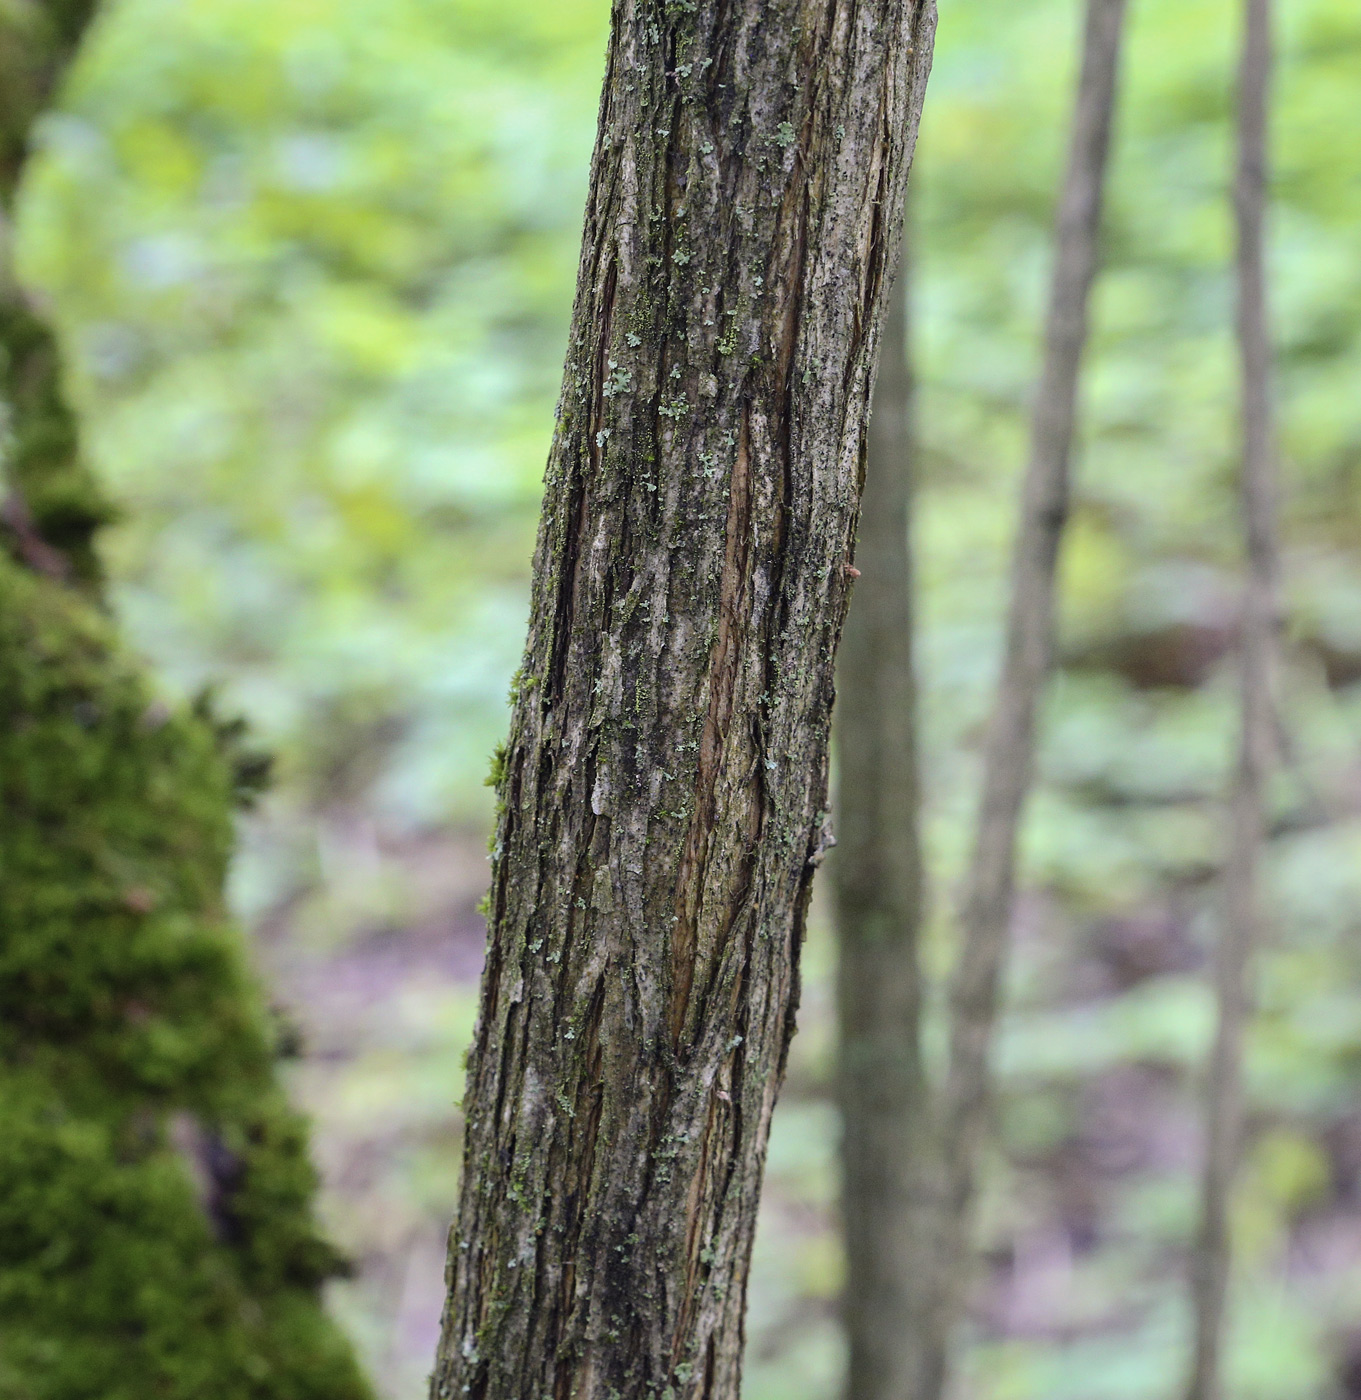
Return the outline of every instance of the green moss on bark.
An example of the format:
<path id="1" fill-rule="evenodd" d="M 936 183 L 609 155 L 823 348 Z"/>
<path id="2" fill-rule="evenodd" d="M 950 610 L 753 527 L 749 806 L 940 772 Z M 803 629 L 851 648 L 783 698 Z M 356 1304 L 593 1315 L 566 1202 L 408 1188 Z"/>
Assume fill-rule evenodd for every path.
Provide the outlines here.
<path id="1" fill-rule="evenodd" d="M 118 641 L 100 598 L 95 533 L 111 512 L 79 449 L 77 422 L 62 393 L 58 344 L 13 277 L 5 227 L 34 119 L 49 99 L 94 9 L 91 0 L 28 0 L 0 9 L 0 403 L 5 417 L 0 523 L 0 1400 L 367 1400 L 370 1393 L 345 1340 L 321 1308 L 320 1285 L 343 1266 L 311 1221 L 314 1182 L 303 1123 L 287 1104 L 275 1076 L 276 1037 L 222 898 L 235 804 L 259 785 L 261 762 L 241 748 L 240 726 L 216 720 L 206 703 L 174 713 L 156 699 Z"/>
<path id="2" fill-rule="evenodd" d="M 9 426 L 6 448 L 7 476 L 23 512 L 22 518 L 9 517 L 9 527 L 29 530 L 61 555 L 71 578 L 96 584 L 101 576 L 93 545 L 95 532 L 114 515 L 105 496 L 79 452 L 77 422 L 61 391 L 58 347 L 48 327 L 33 314 L 19 294 L 0 299 L 0 399 L 7 407 Z"/>
<path id="3" fill-rule="evenodd" d="M 35 118 L 50 101 L 52 92 L 84 33 L 95 10 L 95 0 L 8 0 L 0 6 L 0 196 L 7 201 L 26 157 L 28 138 Z"/>
<path id="4" fill-rule="evenodd" d="M 233 765 L 214 726 L 198 713 L 167 714 L 118 647 L 106 617 L 77 591 L 0 558 L 0 1124 L 0 1395 L 9 1400 L 143 1400 L 150 1396 L 224 1400 L 360 1397 L 367 1393 L 346 1344 L 321 1310 L 318 1287 L 341 1263 L 312 1225 L 309 1202 L 315 1185 L 302 1127 L 275 1082 L 273 1032 L 220 896 L 230 844 Z"/>

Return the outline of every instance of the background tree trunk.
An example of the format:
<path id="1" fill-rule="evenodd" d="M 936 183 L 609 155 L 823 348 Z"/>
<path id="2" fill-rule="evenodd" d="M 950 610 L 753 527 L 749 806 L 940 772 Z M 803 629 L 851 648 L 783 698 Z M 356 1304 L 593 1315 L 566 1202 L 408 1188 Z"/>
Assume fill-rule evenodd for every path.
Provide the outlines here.
<path id="1" fill-rule="evenodd" d="M 907 221 L 897 283 L 887 311 L 868 437 L 867 469 L 857 549 L 858 580 L 838 657 L 836 849 L 832 862 L 838 942 L 839 1091 L 842 1115 L 842 1203 L 847 1255 L 844 1312 L 849 1345 L 848 1400 L 897 1400 L 917 1393 L 928 1279 L 939 1265 L 931 1246 L 936 1211 L 931 1108 L 921 1055 L 921 975 L 919 947 L 923 911 L 913 639 L 914 617 L 910 529 L 913 464 L 912 383 L 908 345 L 911 224 Z"/>
<path id="2" fill-rule="evenodd" d="M 14 274 L 12 245 L 14 202 L 34 122 L 49 103 L 94 14 L 94 0 L 15 7 L 0 17 L 0 341 L 5 355 L 0 365 L 0 394 L 6 406 L 8 439 L 3 458 L 9 492 L 0 510 L 0 522 L 18 555 L 31 567 L 49 575 L 94 585 L 99 575 L 92 542 L 97 527 L 109 518 L 110 510 L 78 450 L 76 422 L 62 392 L 58 349 L 50 329 L 34 310 Z"/>
<path id="3" fill-rule="evenodd" d="M 1035 401 L 1030 458 L 1024 483 L 1021 519 L 1014 560 L 1004 663 L 984 752 L 982 798 L 962 909 L 962 945 L 951 997 L 950 1054 L 942 1126 L 946 1195 L 938 1252 L 941 1293 L 925 1343 L 922 1400 L 937 1400 L 944 1390 L 951 1334 L 967 1277 L 971 1208 L 989 1094 L 989 1065 L 1013 899 L 1018 833 L 1032 774 L 1037 708 L 1050 666 L 1054 627 L 1056 567 L 1070 495 L 1070 463 L 1080 370 L 1087 337 L 1090 292 L 1098 264 L 1098 241 L 1126 0 L 1088 0 L 1081 71 L 1068 164 L 1060 202 L 1042 374 Z"/>
<path id="4" fill-rule="evenodd" d="M 94 531 L 109 512 L 79 452 L 76 422 L 62 394 L 56 342 L 14 278 L 8 233 L 29 130 L 77 46 L 90 6 L 50 4 L 12 7 L 0 14 L 0 388 L 7 424 L 2 457 L 7 494 L 0 512 L 0 1365 L 0 1392 L 56 1400 L 322 1400 L 365 1400 L 369 1392 L 345 1340 L 321 1310 L 320 1287 L 342 1264 L 313 1228 L 305 1131 L 275 1081 L 274 1033 L 222 904 L 234 796 L 260 774 L 258 761 L 240 750 L 238 726 L 216 722 L 206 707 L 177 712 L 159 701 L 119 645 L 99 597 Z"/>
<path id="5" fill-rule="evenodd" d="M 1241 727 L 1234 784 L 1230 805 L 1230 846 L 1225 874 L 1225 911 L 1215 968 L 1218 1020 L 1206 1084 L 1207 1141 L 1199 1228 L 1192 1265 L 1195 1338 L 1187 1394 L 1190 1400 L 1218 1400 L 1230 1262 L 1230 1206 L 1243 1129 L 1243 1044 L 1250 1013 L 1250 971 L 1260 918 L 1259 869 L 1264 833 L 1264 785 L 1273 757 L 1276 712 L 1273 679 L 1278 583 L 1277 473 L 1265 276 L 1265 235 L 1268 101 L 1271 60 L 1271 13 L 1269 0 L 1247 0 L 1239 86 L 1238 147 L 1235 198 L 1237 225 L 1238 334 L 1243 400 L 1242 510 L 1247 562 L 1240 644 Z"/>
<path id="6" fill-rule="evenodd" d="M 434 1397 L 735 1397 L 739 1384 L 747 1271 L 768 1128 L 793 1025 L 799 948 L 812 873 L 827 842 L 825 776 L 834 653 L 846 600 L 881 308 L 896 254 L 900 206 L 931 53 L 935 12 L 922 0 L 813 4 L 806 0 L 618 0 L 615 7 L 568 357 L 536 558 L 529 637 L 506 749 L 496 762 L 500 803 L 480 1020 L 469 1068 L 464 1180 L 450 1254 L 450 1293 L 432 1386 Z"/>

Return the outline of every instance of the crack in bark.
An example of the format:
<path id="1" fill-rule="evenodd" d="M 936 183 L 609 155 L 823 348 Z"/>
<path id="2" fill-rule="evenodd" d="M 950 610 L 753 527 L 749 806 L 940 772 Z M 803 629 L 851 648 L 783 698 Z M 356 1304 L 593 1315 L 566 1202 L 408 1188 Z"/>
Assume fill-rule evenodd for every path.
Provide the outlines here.
<path id="1" fill-rule="evenodd" d="M 677 917 L 672 946 L 673 987 L 669 1019 L 673 1048 L 678 1055 L 694 974 L 703 897 L 704 872 L 716 819 L 716 780 L 731 726 L 740 659 L 739 645 L 746 623 L 745 606 L 749 576 L 752 493 L 749 416 L 744 406 L 730 479 L 724 562 L 719 591 L 717 632 L 711 652 L 708 686 L 709 702 L 702 733 L 693 794 L 694 812 L 676 876 Z"/>

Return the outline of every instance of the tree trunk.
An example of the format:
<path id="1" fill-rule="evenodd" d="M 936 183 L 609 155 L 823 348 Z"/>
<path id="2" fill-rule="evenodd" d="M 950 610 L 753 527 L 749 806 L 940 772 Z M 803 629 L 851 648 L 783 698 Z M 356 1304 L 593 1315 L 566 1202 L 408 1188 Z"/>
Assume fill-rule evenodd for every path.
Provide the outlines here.
<path id="1" fill-rule="evenodd" d="M 942 1292 L 925 1346 L 924 1400 L 936 1400 L 944 1392 L 950 1337 L 967 1278 L 971 1208 L 989 1097 L 989 1065 L 1013 899 L 1018 833 L 1033 766 L 1037 708 L 1051 663 L 1057 557 L 1069 505 L 1071 452 L 1081 364 L 1087 338 L 1089 298 L 1098 263 L 1098 240 L 1126 0 L 1088 0 L 1081 73 L 1068 164 L 1060 203 L 1042 375 L 1035 400 L 1031 443 L 1013 571 L 1004 663 L 984 753 L 982 799 L 962 909 L 962 946 L 951 996 L 950 1052 L 942 1127 L 947 1192 L 939 1251 Z"/>
<path id="2" fill-rule="evenodd" d="M 0 1347 L 0 1391 L 50 1400 L 365 1400 L 369 1393 L 347 1344 L 322 1311 L 319 1285 L 342 1268 L 311 1222 L 313 1183 L 302 1126 L 275 1081 L 274 1032 L 221 905 L 231 839 L 233 795 L 257 766 L 239 751 L 237 726 L 217 723 L 204 706 L 177 713 L 158 701 L 118 643 L 100 599 L 94 533 L 108 512 L 79 452 L 76 422 L 62 395 L 56 341 L 13 277 L 8 223 L 29 130 L 75 48 L 90 7 L 50 4 L 0 13 L 0 396 L 8 427 L 2 458 L 7 494 L 0 512 Z"/>
<path id="3" fill-rule="evenodd" d="M 577 293 L 536 559 L 529 637 L 506 748 L 495 764 L 500 802 L 480 1019 L 469 1067 L 464 1177 L 450 1254 L 450 1291 L 432 1386 L 434 1397 L 733 1397 L 738 1393 L 747 1271 L 768 1128 L 793 1027 L 799 949 L 813 869 L 827 844 L 826 757 L 834 653 L 847 596 L 881 307 L 896 254 L 899 212 L 931 51 L 935 15 L 929 1 L 616 0 Z"/>
<path id="4" fill-rule="evenodd" d="M 13 209 L 33 124 L 49 103 L 95 12 L 94 0 L 76 0 L 17 8 L 0 16 L 0 346 L 0 396 L 7 408 L 8 442 L 3 449 L 3 464 L 10 491 L 0 509 L 0 527 L 8 532 L 11 547 L 31 569 L 92 586 L 99 581 L 92 536 L 111 513 L 78 449 L 76 422 L 62 394 L 58 350 L 50 329 L 33 310 L 13 271 Z"/>
<path id="5" fill-rule="evenodd" d="M 936 1212 L 931 1111 L 921 1054 L 921 978 L 919 943 L 923 913 L 913 639 L 914 619 L 910 529 L 913 440 L 908 334 L 911 227 L 908 223 L 897 285 L 887 313 L 871 419 L 857 558 L 862 573 L 848 615 L 838 660 L 837 749 L 837 849 L 832 861 L 838 941 L 839 1091 L 842 1114 L 842 1205 L 847 1255 L 844 1312 L 849 1345 L 848 1400 L 901 1400 L 918 1392 L 927 1280 L 939 1266 L 930 1245 Z"/>
<path id="6" fill-rule="evenodd" d="M 8 6 L 0 17 L 0 198 L 8 212 L 28 151 L 29 136 L 36 117 L 50 104 L 54 90 L 73 57 L 96 10 L 96 0 L 38 0 L 33 4 Z"/>
<path id="7" fill-rule="evenodd" d="M 1243 1043 L 1250 1012 L 1250 971 L 1260 918 L 1259 867 L 1264 835 L 1263 787 L 1273 757 L 1275 712 L 1273 666 L 1278 594 L 1277 475 L 1265 278 L 1266 133 L 1271 56 L 1271 0 L 1247 0 L 1239 87 L 1238 152 L 1235 197 L 1237 224 L 1238 335 L 1243 394 L 1243 455 L 1240 482 L 1247 565 L 1240 643 L 1241 728 L 1230 808 L 1230 846 L 1225 874 L 1225 919 L 1216 955 L 1217 1029 L 1207 1077 L 1207 1145 L 1202 1187 L 1201 1217 L 1192 1265 L 1192 1299 L 1196 1327 L 1187 1400 L 1218 1400 L 1230 1261 L 1230 1205 L 1243 1128 Z"/>

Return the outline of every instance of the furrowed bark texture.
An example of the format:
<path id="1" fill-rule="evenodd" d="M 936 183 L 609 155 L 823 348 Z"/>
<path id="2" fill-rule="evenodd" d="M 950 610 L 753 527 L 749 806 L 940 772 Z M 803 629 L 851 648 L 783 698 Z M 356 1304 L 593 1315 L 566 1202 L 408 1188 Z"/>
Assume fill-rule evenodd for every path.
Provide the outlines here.
<path id="1" fill-rule="evenodd" d="M 871 420 L 857 554 L 860 572 L 838 656 L 836 850 L 831 860 L 838 939 L 839 1091 L 842 1115 L 842 1204 L 847 1256 L 844 1313 L 849 1346 L 847 1400 L 902 1400 L 917 1393 L 926 1281 L 938 1266 L 930 1245 L 935 1212 L 931 1112 L 921 1054 L 921 977 L 919 951 L 923 897 L 920 843 L 910 526 L 912 459 L 912 384 L 908 358 L 909 222 L 898 280 L 886 317 Z"/>
<path id="2" fill-rule="evenodd" d="M 813 869 L 826 845 L 826 756 L 834 653 L 847 595 L 879 324 L 934 31 L 930 0 L 619 0 L 615 5 L 572 329 L 536 559 L 529 637 L 500 776 L 488 957 L 467 1092 L 464 1180 L 450 1251 L 450 1291 L 432 1386 L 434 1397 L 734 1397 L 738 1392 L 747 1270 L 769 1123 L 793 1026 L 799 949 Z"/>
<path id="3" fill-rule="evenodd" d="M 1098 263 L 1098 241 L 1126 0 L 1088 0 L 1081 70 L 1068 163 L 1059 207 L 1043 369 L 1035 400 L 1031 443 L 1012 578 L 1004 663 L 984 752 L 982 797 L 961 917 L 962 945 L 951 995 L 950 1053 L 942 1127 L 947 1193 L 939 1245 L 940 1298 L 926 1347 L 923 1400 L 937 1400 L 945 1386 L 949 1342 L 967 1275 L 969 1228 L 977 1164 L 985 1130 L 990 1073 L 989 1066 L 1013 900 L 1018 832 L 1032 773 L 1037 708 L 1051 661 L 1057 557 L 1069 506 L 1071 453 L 1080 372 L 1088 331 L 1090 293 Z"/>
<path id="4" fill-rule="evenodd" d="M 1214 967 L 1219 1017 L 1207 1076 L 1206 1147 L 1199 1228 L 1192 1263 L 1192 1298 L 1195 1326 L 1187 1400 L 1218 1400 L 1230 1263 L 1230 1207 L 1244 1124 L 1243 1046 L 1250 1015 L 1250 972 L 1260 919 L 1259 867 L 1264 838 L 1264 786 L 1274 753 L 1275 707 L 1273 677 L 1278 588 L 1277 472 L 1265 272 L 1265 227 L 1268 99 L 1271 62 L 1271 12 L 1269 0 L 1247 0 L 1239 91 L 1238 150 L 1235 195 L 1237 226 L 1238 335 L 1243 394 L 1243 454 L 1240 484 L 1247 562 L 1240 644 L 1240 740 L 1230 810 L 1230 846 L 1225 874 L 1225 913 Z"/>

